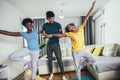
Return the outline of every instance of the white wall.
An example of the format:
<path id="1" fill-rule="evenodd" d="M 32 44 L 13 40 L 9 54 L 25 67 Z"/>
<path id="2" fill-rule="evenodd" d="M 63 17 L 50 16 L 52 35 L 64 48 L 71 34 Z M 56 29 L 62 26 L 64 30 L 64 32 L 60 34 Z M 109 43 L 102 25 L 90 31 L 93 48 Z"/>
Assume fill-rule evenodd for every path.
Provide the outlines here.
<path id="1" fill-rule="evenodd" d="M 120 9 L 119 11 L 120 7 L 120 3 L 119 5 L 120 1 L 120 0 L 112 0 L 104 7 L 104 11 L 105 9 L 104 15 L 100 16 L 95 22 L 96 22 L 96 44 L 98 44 L 103 43 L 101 44 L 110 43 L 120 43 Z M 104 26 L 103 24 L 105 23 L 105 27 L 101 28 L 102 24 Z M 102 38 L 101 40 L 101 36 L 102 34 Z M 102 28 L 102 32 L 101 30 Z"/>
<path id="2" fill-rule="evenodd" d="M 21 48 L 22 46 L 22 38 L 18 37 L 17 38 L 15 37 L 7 36 L 0 34 L 0 64 L 3 63 L 7 64 L 9 66 L 10 70 L 9 73 L 10 71 L 10 80 L 11 80 L 22 72 L 23 72 L 23 67 L 21 65 L 14 61 L 10 61 L 8 58 L 8 57 L 12 52 Z M 20 22 L 20 18 L 25 17 L 25 15 L 19 11 L 13 6 L 7 2 L 5 1 L 7 0 L 0 0 L 0 29 L 4 30 L 13 31 L 20 31 L 21 29 Z"/>
<path id="3" fill-rule="evenodd" d="M 79 17 L 66 17 L 62 19 L 58 18 L 55 18 L 55 20 L 59 22 L 62 26 L 63 30 L 64 29 L 66 25 L 70 23 L 74 23 L 77 28 L 79 26 L 81 22 L 81 18 Z"/>

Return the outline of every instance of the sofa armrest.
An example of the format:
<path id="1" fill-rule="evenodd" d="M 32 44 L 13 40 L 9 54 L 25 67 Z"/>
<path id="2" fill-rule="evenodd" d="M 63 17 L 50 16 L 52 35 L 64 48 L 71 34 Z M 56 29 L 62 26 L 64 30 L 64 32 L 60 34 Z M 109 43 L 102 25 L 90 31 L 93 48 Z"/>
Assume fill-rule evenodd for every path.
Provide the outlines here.
<path id="1" fill-rule="evenodd" d="M 117 56 L 120 56 L 120 46 L 119 44 L 117 52 Z"/>

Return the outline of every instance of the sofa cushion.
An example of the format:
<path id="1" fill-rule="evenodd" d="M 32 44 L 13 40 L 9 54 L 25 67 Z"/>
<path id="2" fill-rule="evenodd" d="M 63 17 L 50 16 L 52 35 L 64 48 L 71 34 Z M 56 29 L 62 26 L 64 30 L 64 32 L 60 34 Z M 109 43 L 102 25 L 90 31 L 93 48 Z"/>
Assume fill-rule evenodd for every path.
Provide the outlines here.
<path id="1" fill-rule="evenodd" d="M 67 55 L 67 53 L 66 48 L 61 48 L 62 57 L 66 57 Z"/>
<path id="2" fill-rule="evenodd" d="M 48 59 L 46 58 L 40 58 L 38 62 L 39 72 L 39 74 L 49 74 L 48 61 Z M 64 66 L 64 69 L 65 73 L 67 71 L 74 71 L 75 70 L 74 61 L 73 63 L 73 58 L 71 57 L 62 57 L 62 61 Z M 60 70 L 57 60 L 53 60 L 52 64 L 53 62 L 53 73 L 57 73 L 61 71 Z"/>
<path id="3" fill-rule="evenodd" d="M 105 47 L 104 48 L 102 54 L 104 56 L 110 56 L 108 57 L 112 56 L 116 56 L 119 45 L 117 44 L 107 44 L 103 46 Z"/>
<path id="4" fill-rule="evenodd" d="M 98 56 L 100 55 L 103 50 L 104 47 L 102 46 L 98 46 L 94 49 L 93 54 L 93 55 Z"/>
<path id="5" fill-rule="evenodd" d="M 62 57 L 62 59 L 64 66 L 69 66 L 75 64 L 73 62 L 73 58 L 71 57 Z M 48 59 L 46 58 L 40 58 L 38 61 L 38 66 L 47 65 L 48 65 Z M 59 67 L 58 66 L 57 60 L 53 60 L 53 65 L 54 63 L 53 67 L 57 67 L 55 66 Z"/>
<path id="6" fill-rule="evenodd" d="M 67 57 L 72 57 L 72 52 L 70 47 L 68 47 L 67 49 L 66 47 Z"/>
<path id="7" fill-rule="evenodd" d="M 95 48 L 93 47 L 86 47 L 85 50 L 91 53 L 93 52 Z"/>
<path id="8" fill-rule="evenodd" d="M 120 57 L 109 57 L 101 56 L 97 56 L 96 58 L 96 62 L 92 65 L 96 66 L 94 68 L 96 67 L 95 71 L 96 69 L 99 73 L 109 71 L 114 71 L 112 70 L 116 71 L 120 70 Z"/>
<path id="9" fill-rule="evenodd" d="M 120 44 L 119 44 L 117 52 L 117 56 L 120 56 Z"/>

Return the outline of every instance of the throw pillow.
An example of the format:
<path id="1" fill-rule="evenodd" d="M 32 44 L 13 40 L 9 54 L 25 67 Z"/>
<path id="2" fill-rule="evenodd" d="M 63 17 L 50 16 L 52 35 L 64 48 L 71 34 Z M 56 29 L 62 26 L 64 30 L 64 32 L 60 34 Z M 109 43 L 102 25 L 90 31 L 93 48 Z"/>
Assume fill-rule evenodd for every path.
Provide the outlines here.
<path id="1" fill-rule="evenodd" d="M 67 55 L 67 53 L 66 48 L 61 48 L 62 57 L 66 57 Z"/>
<path id="2" fill-rule="evenodd" d="M 102 46 L 98 46 L 94 49 L 93 54 L 93 55 L 98 56 L 101 54 L 104 47 Z"/>
<path id="3" fill-rule="evenodd" d="M 70 47 L 68 47 L 67 49 L 66 47 L 67 55 L 68 56 L 72 57 L 70 56 L 72 56 L 72 52 Z"/>
<path id="4" fill-rule="evenodd" d="M 95 48 L 90 47 L 88 48 L 88 47 L 84 49 L 86 50 L 91 53 L 92 53 Z"/>
<path id="5" fill-rule="evenodd" d="M 111 44 L 106 44 L 104 47 L 103 53 L 102 54 L 103 56 L 107 56 L 111 57 L 112 56 L 116 56 L 117 54 L 117 52 L 119 45 L 115 43 Z"/>

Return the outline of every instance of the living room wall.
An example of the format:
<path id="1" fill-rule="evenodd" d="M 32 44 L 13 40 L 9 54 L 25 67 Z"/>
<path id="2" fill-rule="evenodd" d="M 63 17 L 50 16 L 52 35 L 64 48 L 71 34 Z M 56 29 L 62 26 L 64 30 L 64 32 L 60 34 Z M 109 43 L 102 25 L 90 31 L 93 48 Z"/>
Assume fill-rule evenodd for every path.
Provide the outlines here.
<path id="1" fill-rule="evenodd" d="M 10 79 L 8 80 L 11 80 L 22 72 L 23 72 L 23 67 L 19 64 L 14 61 L 10 61 L 8 57 L 9 57 L 9 56 L 12 52 L 21 48 L 22 46 L 22 38 L 18 37 L 19 38 L 9 36 L 1 35 L 0 33 L 0 64 L 3 63 L 7 64 L 9 67 L 9 73 Z M 17 9 L 6 1 L 7 0 L 0 0 L 0 29 L 4 30 L 13 31 L 20 31 L 21 29 L 20 22 L 20 18 L 24 17 L 26 15 L 24 14 Z"/>
<path id="2" fill-rule="evenodd" d="M 104 14 L 95 20 L 96 26 L 96 44 L 100 44 L 113 43 L 120 43 L 120 38 L 119 34 L 120 36 L 120 30 L 119 32 L 120 28 L 120 21 L 119 23 L 120 19 L 120 12 L 119 7 L 120 9 L 120 3 L 119 5 L 120 1 L 120 0 L 112 0 L 103 8 L 104 10 Z M 101 27 L 102 25 L 102 29 Z"/>

